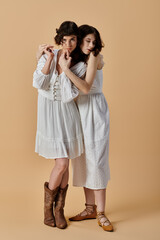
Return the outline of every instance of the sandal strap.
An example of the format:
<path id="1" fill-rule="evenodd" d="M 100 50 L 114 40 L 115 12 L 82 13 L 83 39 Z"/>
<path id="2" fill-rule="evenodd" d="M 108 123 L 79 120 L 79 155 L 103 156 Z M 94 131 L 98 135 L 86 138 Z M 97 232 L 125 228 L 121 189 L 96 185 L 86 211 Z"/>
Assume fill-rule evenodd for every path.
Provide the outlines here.
<path id="1" fill-rule="evenodd" d="M 75 216 L 82 216 L 84 212 L 86 215 L 89 215 L 93 213 L 94 212 L 94 208 L 96 205 L 95 204 L 91 204 L 85 203 L 86 208 L 80 213 Z"/>
<path id="2" fill-rule="evenodd" d="M 89 204 L 85 203 L 86 209 L 86 211 L 88 214 L 92 214 L 96 208 L 96 205 L 94 204 Z"/>
<path id="3" fill-rule="evenodd" d="M 88 206 L 89 206 L 93 207 L 97 205 L 93 204 L 91 204 L 85 203 L 86 208 Z"/>
<path id="4" fill-rule="evenodd" d="M 97 212 L 97 218 L 103 226 L 105 224 L 103 223 L 107 223 L 111 224 L 111 223 L 107 217 L 106 217 L 104 212 Z M 103 222 L 102 219 L 105 218 L 105 219 Z"/>
<path id="5" fill-rule="evenodd" d="M 86 216 L 88 214 L 85 208 L 83 211 L 76 215 L 77 216 L 83 216 L 83 213 L 86 213 Z"/>

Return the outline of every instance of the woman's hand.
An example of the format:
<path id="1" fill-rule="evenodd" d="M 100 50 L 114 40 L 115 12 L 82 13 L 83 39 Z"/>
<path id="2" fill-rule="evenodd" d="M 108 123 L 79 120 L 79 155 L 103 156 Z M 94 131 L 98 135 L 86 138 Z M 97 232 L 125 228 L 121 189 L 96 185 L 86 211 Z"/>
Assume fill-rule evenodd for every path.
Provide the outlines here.
<path id="1" fill-rule="evenodd" d="M 43 50 L 45 54 L 46 54 L 48 58 L 46 58 L 52 60 L 54 56 L 54 52 L 53 54 L 52 50 L 49 50 L 52 48 L 46 48 Z"/>
<path id="2" fill-rule="evenodd" d="M 55 48 L 51 45 L 47 44 L 41 44 L 40 46 L 39 44 L 38 50 L 36 54 L 37 62 L 39 60 L 41 56 L 45 53 L 45 50 L 51 49 L 53 52 L 53 48 Z"/>
<path id="3" fill-rule="evenodd" d="M 72 58 L 70 56 L 69 58 L 69 53 L 67 52 L 63 52 L 60 57 L 59 60 L 59 64 L 62 70 L 64 71 L 69 68 L 70 68 L 70 66 Z"/>

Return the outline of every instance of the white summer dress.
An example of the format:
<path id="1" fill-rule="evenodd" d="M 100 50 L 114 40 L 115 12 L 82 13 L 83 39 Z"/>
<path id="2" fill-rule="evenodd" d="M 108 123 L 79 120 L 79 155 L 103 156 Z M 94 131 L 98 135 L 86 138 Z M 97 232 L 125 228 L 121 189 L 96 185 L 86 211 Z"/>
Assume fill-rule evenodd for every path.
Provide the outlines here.
<path id="1" fill-rule="evenodd" d="M 35 148 L 35 152 L 44 157 L 48 159 L 64 158 L 68 158 L 72 159 L 79 156 L 83 153 L 83 138 L 81 124 L 78 110 L 76 105 L 73 99 L 79 94 L 71 83 L 65 76 L 63 71 L 59 76 L 56 67 L 58 50 L 53 50 L 54 56 L 50 69 L 50 73 L 47 75 L 43 74 L 41 70 L 44 66 L 47 58 L 46 54 L 42 56 L 38 62 L 37 67 L 33 75 L 33 86 L 38 89 L 38 101 L 37 124 L 36 141 Z M 85 63 L 79 62 L 70 69 L 73 69 L 78 76 L 82 76 L 84 74 L 82 65 Z"/>
<path id="2" fill-rule="evenodd" d="M 97 70 L 95 78 L 92 86 L 90 91 L 87 95 L 80 92 L 77 102 L 78 107 L 80 114 L 84 139 L 85 153 L 80 156 L 72 161 L 73 173 L 73 185 L 78 186 L 85 187 L 91 189 L 103 189 L 107 187 L 108 180 L 110 179 L 109 156 L 109 111 L 107 102 L 102 92 L 103 76 L 102 70 Z M 78 160 L 81 159 L 81 161 Z"/>

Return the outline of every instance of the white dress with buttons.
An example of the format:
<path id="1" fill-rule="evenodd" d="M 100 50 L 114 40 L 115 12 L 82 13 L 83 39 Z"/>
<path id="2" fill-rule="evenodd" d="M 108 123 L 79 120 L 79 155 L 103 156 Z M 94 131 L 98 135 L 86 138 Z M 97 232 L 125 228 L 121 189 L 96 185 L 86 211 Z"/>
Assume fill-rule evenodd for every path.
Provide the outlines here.
<path id="1" fill-rule="evenodd" d="M 109 110 L 107 102 L 102 92 L 103 76 L 102 70 L 97 70 L 95 78 L 92 86 L 90 92 L 86 95 L 81 92 L 78 98 L 77 103 L 80 114 L 84 139 L 85 153 L 81 156 L 77 158 L 72 161 L 73 171 L 73 185 L 78 186 L 85 187 L 91 189 L 103 189 L 107 187 L 108 182 L 110 178 L 109 158 Z"/>
<path id="2" fill-rule="evenodd" d="M 48 159 L 64 158 L 68 158 L 72 159 L 81 155 L 83 151 L 83 139 L 79 113 L 75 103 L 73 99 L 78 95 L 78 91 L 72 87 L 71 83 L 66 77 L 64 73 L 58 75 L 56 68 L 58 50 L 54 50 L 54 57 L 51 65 L 50 72 L 48 75 L 43 74 L 41 70 L 44 66 L 48 55 L 43 55 L 40 59 L 38 63 L 37 68 L 33 75 L 33 86 L 38 89 L 38 101 L 37 124 L 36 141 L 35 148 L 35 152 L 44 157 Z M 74 71 L 74 69 L 82 69 L 81 67 L 84 63 L 81 62 L 72 67 Z M 79 76 L 83 75 L 84 73 L 80 71 Z"/>

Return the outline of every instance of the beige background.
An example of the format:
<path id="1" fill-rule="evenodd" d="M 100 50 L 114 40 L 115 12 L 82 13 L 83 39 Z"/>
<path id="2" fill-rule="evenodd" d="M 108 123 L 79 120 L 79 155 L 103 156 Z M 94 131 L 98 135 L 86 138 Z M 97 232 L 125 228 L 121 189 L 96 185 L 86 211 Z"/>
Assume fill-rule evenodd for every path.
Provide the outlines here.
<path id="1" fill-rule="evenodd" d="M 1 35 L 0 39 L 1 55 L 1 81 L 0 108 L 1 114 L 0 131 L 1 135 L 0 142 L 1 162 L 0 185 L 1 217 L 0 222 L 2 239 L 40 239 L 80 239 L 127 239 L 156 240 L 160 239 L 160 232 L 159 228 L 160 220 L 159 208 L 160 192 L 160 179 L 159 175 L 160 163 L 159 159 L 160 155 L 159 144 L 160 130 L 159 126 L 160 118 L 160 101 L 159 97 L 160 77 L 159 67 L 160 63 L 160 1 L 156 0 L 84 0 L 78 1 L 70 0 L 66 1 L 44 0 L 31 1 L 17 0 L 0 0 L 0 15 Z M 43 184 L 49 177 L 50 172 L 54 164 L 54 160 L 46 160 L 34 153 L 37 111 L 37 91 L 32 86 L 32 75 L 36 65 L 35 54 L 39 43 L 52 43 L 56 28 L 65 20 L 73 20 L 79 25 L 87 23 L 96 27 L 100 32 L 105 45 L 103 52 L 105 62 L 104 73 L 104 93 L 109 104 L 111 129 L 110 130 L 110 157 L 111 179 L 108 185 L 106 213 L 114 225 L 115 232 L 109 234 L 98 227 L 96 220 L 70 224 L 66 230 L 53 229 L 43 225 Z M 67 218 L 84 208 L 84 198 L 82 189 L 72 187 L 72 177 L 70 168 L 70 186 L 67 197 L 65 210 Z"/>

